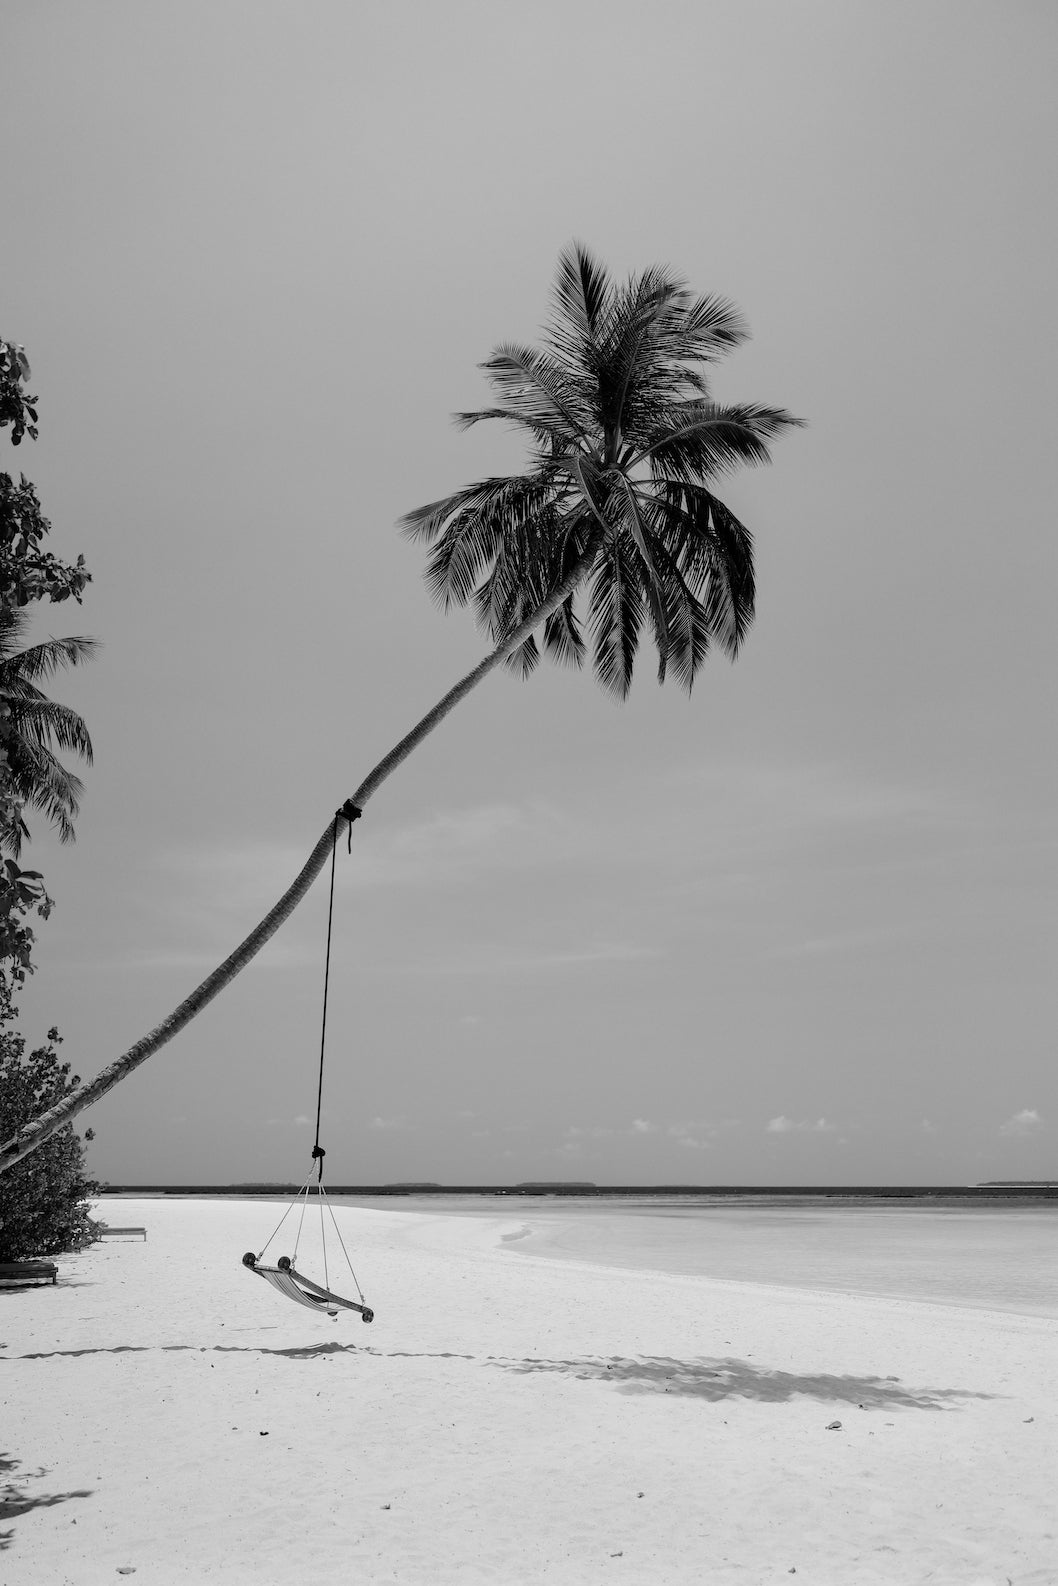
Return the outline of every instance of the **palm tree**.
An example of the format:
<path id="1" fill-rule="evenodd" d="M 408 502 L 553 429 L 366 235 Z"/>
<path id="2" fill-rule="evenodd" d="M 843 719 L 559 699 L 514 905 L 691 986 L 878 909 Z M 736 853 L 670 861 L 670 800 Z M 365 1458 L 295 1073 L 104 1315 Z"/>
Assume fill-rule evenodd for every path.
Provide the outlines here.
<path id="1" fill-rule="evenodd" d="M 237 949 L 153 1031 L 0 1149 L 0 1171 L 30 1152 L 177 1034 L 255 955 L 296 907 L 326 863 L 339 832 L 351 825 L 383 782 L 471 690 L 502 662 L 530 673 L 542 648 L 557 660 L 580 666 L 590 643 L 595 675 L 619 698 L 628 692 L 641 633 L 648 628 L 657 650 L 660 680 L 671 675 L 688 690 L 713 643 L 735 657 L 753 615 L 754 585 L 751 535 L 713 491 L 716 480 L 740 465 L 767 462 L 770 441 L 798 422 L 786 411 L 752 405 L 719 406 L 710 398 L 706 367 L 744 341 L 747 332 L 734 307 L 717 297 L 697 298 L 669 271 L 653 267 L 619 285 L 583 247 L 575 244 L 561 255 L 554 287 L 552 316 L 540 350 L 501 345 L 483 366 L 497 400 L 490 408 L 457 416 L 463 427 L 494 418 L 517 427 L 530 442 L 529 467 L 520 475 L 485 480 L 406 515 L 404 530 L 431 546 L 426 572 L 427 586 L 444 607 L 470 602 L 493 647 L 383 759 L 335 814 L 290 888 Z"/>
<path id="2" fill-rule="evenodd" d="M 55 751 L 75 754 L 92 764 L 93 750 L 86 724 L 77 712 L 50 699 L 37 684 L 51 678 L 59 669 L 80 664 L 93 656 L 97 642 L 86 637 L 52 638 L 27 648 L 20 648 L 28 624 L 24 609 L 4 608 L 0 610 L 0 705 L 3 709 L 0 776 L 7 798 L 40 810 L 58 831 L 62 842 L 72 841 L 83 787 L 81 779 L 60 762 Z M 20 814 L 0 830 L 0 844 L 17 857 L 28 830 Z"/>

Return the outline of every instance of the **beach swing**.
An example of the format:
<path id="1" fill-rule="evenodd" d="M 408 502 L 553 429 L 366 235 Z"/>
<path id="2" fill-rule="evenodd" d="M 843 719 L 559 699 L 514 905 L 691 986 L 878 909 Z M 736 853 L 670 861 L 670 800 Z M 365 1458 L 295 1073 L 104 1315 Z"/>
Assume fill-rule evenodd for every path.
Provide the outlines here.
<path id="1" fill-rule="evenodd" d="M 247 1252 L 242 1257 L 243 1266 L 267 1280 L 280 1294 L 317 1312 L 325 1312 L 335 1320 L 340 1309 L 358 1312 L 365 1323 L 373 1322 L 375 1312 L 367 1305 L 322 1183 L 323 1150 L 317 1144 L 313 1153 L 318 1159 L 297 1197 L 286 1209 L 273 1233 L 259 1253 Z M 323 1265 L 323 1285 L 318 1284 L 297 1269 L 298 1249 L 307 1210 L 313 1193 L 319 1205 L 320 1231 Z M 327 1216 L 344 1258 L 358 1301 L 345 1298 L 331 1288 L 327 1252 Z M 274 1265 L 263 1264 L 264 1255 L 295 1208 L 299 1209 L 292 1256 L 280 1255 Z M 318 1179 L 314 1187 L 311 1181 L 315 1175 Z"/>
<path id="2" fill-rule="evenodd" d="M 271 1284 L 280 1294 L 314 1311 L 327 1313 L 333 1320 L 342 1309 L 359 1313 L 364 1324 L 374 1321 L 374 1312 L 366 1303 L 322 1182 L 325 1151 L 319 1142 L 325 1048 L 327 1003 L 333 910 L 336 846 L 340 820 L 344 819 L 351 824 L 362 812 L 350 801 L 335 814 L 334 824 L 326 950 L 315 1144 L 312 1150 L 312 1165 L 304 1185 L 287 1208 L 272 1234 L 258 1253 L 246 1252 L 241 1259 L 245 1267 Z M 307 1211 L 312 1198 L 317 1202 L 319 1213 L 323 1274 L 322 1285 L 297 1270 L 298 1250 Z M 357 1302 L 344 1297 L 332 1289 L 327 1252 L 327 1221 L 328 1217 L 333 1237 L 337 1239 L 353 1286 L 358 1296 Z M 278 1236 L 287 1219 L 297 1209 L 298 1215 L 292 1256 L 280 1255 L 274 1265 L 264 1264 L 263 1257 Z"/>

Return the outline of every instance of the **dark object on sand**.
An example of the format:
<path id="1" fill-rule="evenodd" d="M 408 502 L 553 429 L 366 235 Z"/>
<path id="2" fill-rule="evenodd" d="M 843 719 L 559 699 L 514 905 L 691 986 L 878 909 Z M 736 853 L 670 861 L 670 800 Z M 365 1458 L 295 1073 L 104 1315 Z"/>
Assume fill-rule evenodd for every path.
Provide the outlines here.
<path id="1" fill-rule="evenodd" d="M 57 1268 L 54 1263 L 47 1261 L 22 1261 L 18 1262 L 0 1264 L 0 1280 L 34 1282 L 50 1281 L 54 1284 L 57 1280 Z"/>

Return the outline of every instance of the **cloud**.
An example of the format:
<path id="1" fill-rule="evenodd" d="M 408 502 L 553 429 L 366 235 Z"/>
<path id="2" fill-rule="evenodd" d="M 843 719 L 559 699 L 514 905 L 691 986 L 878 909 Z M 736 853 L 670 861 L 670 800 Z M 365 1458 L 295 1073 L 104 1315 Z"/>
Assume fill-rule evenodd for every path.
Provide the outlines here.
<path id="1" fill-rule="evenodd" d="M 1001 1135 L 1008 1137 L 1022 1137 L 1033 1133 L 1043 1126 L 1043 1120 L 1038 1110 L 1026 1108 L 1015 1114 L 1001 1125 L 999 1131 Z"/>
<path id="2" fill-rule="evenodd" d="M 776 1133 L 799 1132 L 833 1132 L 836 1126 L 822 1117 L 814 1121 L 807 1120 L 795 1121 L 780 1115 L 769 1120 L 766 1126 L 766 1132 Z"/>
<path id="3" fill-rule="evenodd" d="M 662 1133 L 682 1144 L 689 1140 L 702 1149 L 703 1143 L 699 1137 L 703 1134 L 712 1134 L 716 1132 L 713 1125 L 692 1121 L 663 1124 L 637 1116 L 626 1129 L 601 1124 L 568 1126 L 566 1132 L 568 1138 L 601 1138 L 624 1137 L 638 1138 Z"/>
<path id="4" fill-rule="evenodd" d="M 413 973 L 426 976 L 493 975 L 500 973 L 527 974 L 574 969 L 588 965 L 627 964 L 656 960 L 664 956 L 657 948 L 610 941 L 596 941 L 563 949 L 511 951 L 492 943 L 473 941 L 457 956 L 429 957 L 412 963 L 405 959 L 382 967 L 398 971 L 403 976 Z"/>
<path id="5" fill-rule="evenodd" d="M 369 1122 L 369 1128 L 376 1131 L 400 1131 L 409 1130 L 413 1127 L 404 1117 L 397 1117 L 387 1118 L 376 1116 Z"/>
<path id="6" fill-rule="evenodd" d="M 938 1126 L 929 1119 L 923 1118 L 918 1127 L 921 1132 L 928 1135 L 932 1135 L 938 1133 Z"/>
<path id="7" fill-rule="evenodd" d="M 705 1123 L 694 1118 L 683 1118 L 677 1123 L 666 1123 L 665 1130 L 666 1136 L 689 1151 L 708 1151 L 719 1128 L 716 1123 Z"/>
<path id="8" fill-rule="evenodd" d="M 712 763 L 689 774 L 712 792 L 733 791 L 735 805 L 750 817 L 763 816 L 770 827 L 779 818 L 787 829 L 808 825 L 861 824 L 894 818 L 921 817 L 941 818 L 951 814 L 952 802 L 950 795 L 939 797 L 935 790 L 914 784 L 884 781 L 875 776 L 863 777 L 855 768 L 836 760 L 800 763 L 741 765 L 723 768 Z"/>
<path id="9" fill-rule="evenodd" d="M 819 957 L 842 952 L 850 952 L 875 945 L 896 941 L 906 941 L 909 937 L 930 930 L 932 923 L 929 919 L 912 922 L 902 919 L 889 925 L 846 930 L 842 932 L 805 938 L 794 942 L 781 944 L 767 955 L 775 959 L 807 957 Z"/>
<path id="10" fill-rule="evenodd" d="M 351 860 L 342 868 L 342 884 L 353 887 L 405 885 L 418 887 L 473 879 L 484 872 L 540 870 L 542 865 L 561 871 L 570 863 L 583 864 L 586 855 L 608 852 L 606 835 L 597 826 L 547 801 L 534 800 L 524 803 L 493 803 L 440 811 L 428 819 L 397 826 L 374 824 L 369 835 L 354 838 Z"/>

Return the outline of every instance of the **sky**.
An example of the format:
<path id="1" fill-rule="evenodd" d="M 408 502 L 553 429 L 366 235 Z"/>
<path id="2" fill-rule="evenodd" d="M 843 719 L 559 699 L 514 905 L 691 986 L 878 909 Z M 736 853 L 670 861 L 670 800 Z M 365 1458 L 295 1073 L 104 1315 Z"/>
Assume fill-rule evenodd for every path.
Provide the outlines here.
<path id="1" fill-rule="evenodd" d="M 498 341 L 536 339 L 559 251 L 577 237 L 621 276 L 659 262 L 740 306 L 753 339 L 714 373 L 717 397 L 786 406 L 809 423 L 722 493 L 757 538 L 758 617 L 739 661 L 711 660 L 688 700 L 642 656 L 630 700 L 619 706 L 585 673 L 493 674 L 379 792 L 338 858 L 322 1134 L 329 1183 L 592 1181 L 602 1184 L 951 1184 L 1057 1177 L 1054 425 L 1056 9 L 1037 0 L 658 0 L 347 4 L 342 0 L 9 0 L 3 11 L 1 335 L 26 345 L 40 402 L 41 439 L 0 460 L 36 481 L 58 555 L 84 554 L 94 577 L 84 602 L 39 609 L 35 634 L 94 634 L 101 656 L 52 689 L 85 716 L 97 750 L 75 844 L 61 848 L 37 817 L 26 855 L 56 900 L 21 1013 L 31 1042 L 58 1023 L 73 1070 L 88 1078 L 158 1023 L 249 931 L 293 878 L 338 804 L 486 647 L 469 614 L 431 604 L 399 516 L 475 478 L 520 467 L 517 439 L 487 425 L 461 436 L 449 418 L 487 395 L 479 365 Z M 184 1032 L 88 1112 L 90 1168 L 111 1185 L 302 1181 L 312 1165 L 327 899 L 323 880 L 253 964 Z"/>

